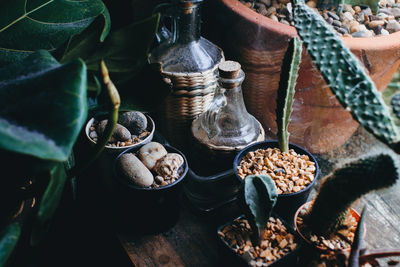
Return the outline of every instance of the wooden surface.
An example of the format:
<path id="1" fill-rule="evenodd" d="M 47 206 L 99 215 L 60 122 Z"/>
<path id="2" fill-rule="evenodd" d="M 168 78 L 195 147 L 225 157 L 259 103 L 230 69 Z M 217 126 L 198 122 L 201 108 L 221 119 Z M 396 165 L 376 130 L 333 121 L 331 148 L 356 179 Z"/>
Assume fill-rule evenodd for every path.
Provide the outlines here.
<path id="1" fill-rule="evenodd" d="M 134 266 L 223 266 L 219 258 L 216 231 L 217 227 L 237 215 L 238 211 L 234 204 L 209 214 L 200 214 L 193 211 L 183 198 L 181 215 L 177 224 L 171 229 L 163 233 L 150 235 L 130 234 L 122 232 L 117 233 L 120 242 L 130 258 Z M 371 193 L 357 202 L 356 209 L 360 211 L 365 203 L 368 207 L 368 214 L 366 219 L 367 233 L 365 244 L 367 248 L 400 248 L 400 181 L 389 189 Z M 381 151 L 388 152 L 387 148 L 375 140 L 362 130 L 358 130 L 348 143 L 342 147 L 330 153 L 318 156 L 321 170 L 324 175 L 330 172 L 334 167 L 346 160 L 370 153 L 375 153 Z"/>

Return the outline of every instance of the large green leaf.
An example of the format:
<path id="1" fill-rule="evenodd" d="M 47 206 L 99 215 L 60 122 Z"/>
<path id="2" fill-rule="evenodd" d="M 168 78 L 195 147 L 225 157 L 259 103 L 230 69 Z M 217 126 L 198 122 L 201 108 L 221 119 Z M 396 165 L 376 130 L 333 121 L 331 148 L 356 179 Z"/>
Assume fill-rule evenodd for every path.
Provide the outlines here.
<path id="1" fill-rule="evenodd" d="M 36 50 L 43 49 L 52 51 L 68 40 L 72 36 L 81 32 L 93 22 L 95 18 L 101 14 L 105 21 L 100 40 L 104 40 L 110 29 L 110 21 L 109 14 L 107 9 L 101 0 L 78 0 L 74 1 L 66 0 L 2 0 L 0 3 L 0 66 L 25 57 Z"/>
<path id="2" fill-rule="evenodd" d="M 72 147 L 87 117 L 86 82 L 86 68 L 84 63 L 77 59 L 61 66 L 47 51 L 39 51 L 25 59 L 7 67 L 0 69 L 0 148 L 48 160 L 65 161 L 71 152 Z"/>
<path id="3" fill-rule="evenodd" d="M 65 169 L 63 163 L 58 163 L 50 172 L 50 180 L 48 185 L 40 202 L 39 209 L 37 213 L 35 222 L 32 230 L 31 239 L 31 245 L 37 245 L 41 241 L 44 235 L 48 231 L 50 224 L 52 218 L 60 202 L 64 187 L 67 177 Z"/>
<path id="4" fill-rule="evenodd" d="M 19 237 L 21 233 L 21 228 L 19 224 L 17 223 L 13 223 L 9 225 L 0 233 L 0 267 L 4 266 L 15 247 L 18 241 Z"/>

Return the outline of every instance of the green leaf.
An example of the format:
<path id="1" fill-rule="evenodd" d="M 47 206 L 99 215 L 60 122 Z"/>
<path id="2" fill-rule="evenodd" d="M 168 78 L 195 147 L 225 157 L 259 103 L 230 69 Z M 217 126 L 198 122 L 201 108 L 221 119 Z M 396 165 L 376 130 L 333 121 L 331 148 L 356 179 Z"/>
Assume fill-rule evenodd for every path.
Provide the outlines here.
<path id="1" fill-rule="evenodd" d="M 292 108 L 295 92 L 296 81 L 298 76 L 298 72 L 301 61 L 302 45 L 300 39 L 297 37 L 293 37 L 289 43 L 289 45 L 284 57 L 281 69 L 281 73 L 277 97 L 276 119 L 278 131 L 277 134 L 278 139 L 279 147 L 282 152 L 288 152 L 289 148 L 289 135 L 288 126 L 290 122 L 290 117 L 292 112 Z"/>
<path id="2" fill-rule="evenodd" d="M 13 223 L 9 225 L 0 233 L 0 267 L 4 267 L 8 259 L 15 247 L 17 243 L 21 233 L 21 228 L 19 224 L 17 223 Z"/>
<path id="3" fill-rule="evenodd" d="M 64 187 L 67 177 L 64 165 L 63 163 L 58 163 L 50 172 L 50 180 L 48 185 L 40 202 L 39 208 L 34 225 L 32 230 L 31 239 L 31 243 L 33 246 L 38 244 L 42 239 L 44 235 L 48 231 L 50 224 L 52 218 L 60 202 Z"/>
<path id="4" fill-rule="evenodd" d="M 110 29 L 110 20 L 108 10 L 101 0 L 83 0 L 79 1 L 59 0 L 2 0 L 0 4 L 0 66 L 23 58 L 37 50 L 44 49 L 50 51 L 54 50 L 67 41 L 72 36 L 81 32 L 92 23 L 97 16 L 102 15 L 105 21 L 100 40 L 104 40 Z"/>
<path id="5" fill-rule="evenodd" d="M 245 201 L 250 210 L 256 226 L 260 229 L 260 228 L 264 229 L 274 207 L 276 203 L 278 196 L 276 189 L 275 184 L 271 177 L 267 175 L 250 175 L 245 178 L 244 192 L 245 196 Z"/>
<path id="6" fill-rule="evenodd" d="M 0 148 L 15 152 L 34 156 L 42 159 L 58 161 L 65 161 L 69 155 L 81 129 L 85 122 L 87 117 L 86 84 L 86 66 L 81 60 L 76 60 L 64 65 L 59 64 L 47 51 L 40 51 L 19 62 L 7 67 L 0 69 Z"/>
<path id="7" fill-rule="evenodd" d="M 368 5 L 373 13 L 376 14 L 378 11 L 379 4 L 379 0 L 344 0 L 344 3 L 347 4 L 354 6 L 361 5 Z"/>

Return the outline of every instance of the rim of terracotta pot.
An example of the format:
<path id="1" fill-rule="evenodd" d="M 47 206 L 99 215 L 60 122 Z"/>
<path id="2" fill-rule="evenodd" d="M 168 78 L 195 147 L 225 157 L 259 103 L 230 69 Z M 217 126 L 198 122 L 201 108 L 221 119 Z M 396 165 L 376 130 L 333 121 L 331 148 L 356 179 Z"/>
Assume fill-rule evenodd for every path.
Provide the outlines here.
<path id="1" fill-rule="evenodd" d="M 346 249 L 331 249 L 326 247 L 318 246 L 311 242 L 309 238 L 308 238 L 302 233 L 297 224 L 297 218 L 300 212 L 306 205 L 314 203 L 312 202 L 314 201 L 309 201 L 300 206 L 296 212 L 294 218 L 294 227 L 298 235 L 308 244 L 320 251 L 350 251 L 352 247 L 350 247 Z M 360 220 L 360 215 L 355 209 L 351 208 L 350 207 L 351 216 L 355 218 L 357 222 Z M 363 234 L 365 237 L 366 233 L 366 227 L 364 227 L 364 232 Z"/>
<path id="2" fill-rule="evenodd" d="M 270 31 L 290 36 L 294 36 L 298 34 L 295 27 L 277 22 L 269 18 L 264 16 L 249 8 L 243 4 L 238 0 L 220 0 L 223 4 L 227 6 L 229 9 L 243 17 L 247 20 L 264 28 Z M 379 50 L 392 49 L 400 44 L 400 31 L 398 32 L 383 36 L 378 36 L 363 38 L 353 38 L 349 37 L 341 38 L 345 45 L 352 50 L 359 50 L 363 49 L 374 50 Z"/>

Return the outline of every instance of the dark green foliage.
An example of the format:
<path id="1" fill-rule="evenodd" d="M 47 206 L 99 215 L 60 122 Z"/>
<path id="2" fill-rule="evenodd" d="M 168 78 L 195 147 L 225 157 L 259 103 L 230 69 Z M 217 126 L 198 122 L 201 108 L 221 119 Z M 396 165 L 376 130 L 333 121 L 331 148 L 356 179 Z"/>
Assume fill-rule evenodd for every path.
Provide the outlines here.
<path id="1" fill-rule="evenodd" d="M 359 262 L 360 250 L 362 249 L 364 236 L 365 226 L 365 218 L 367 209 L 365 205 L 362 211 L 361 216 L 356 229 L 353 243 L 351 247 L 351 252 L 350 254 L 348 267 L 359 267 Z"/>
<path id="2" fill-rule="evenodd" d="M 276 203 L 278 196 L 275 185 L 274 181 L 267 175 L 250 175 L 245 178 L 244 183 L 244 200 L 247 207 L 246 212 L 247 218 L 252 228 L 253 232 L 256 236 L 257 243 L 259 242 L 260 238 L 263 234 L 267 223 L 273 209 Z"/>
<path id="3" fill-rule="evenodd" d="M 87 114 L 86 87 L 86 66 L 81 60 L 77 59 L 63 65 L 59 63 L 46 51 L 38 51 L 21 61 L 0 69 L 0 148 L 10 151 L 33 156 L 41 159 L 57 161 L 65 161 L 69 156 L 80 131 L 86 120 Z"/>
<path id="4" fill-rule="evenodd" d="M 7 261 L 18 241 L 19 237 L 21 233 L 21 228 L 19 224 L 17 223 L 12 223 L 2 230 L 0 234 L 0 267 L 6 266 L 5 265 Z"/>
<path id="5" fill-rule="evenodd" d="M 354 161 L 337 170 L 323 180 L 311 211 L 307 219 L 307 224 L 314 233 L 319 235 L 328 234 L 335 231 L 342 223 L 349 209 L 353 202 L 368 192 L 391 186 L 395 183 L 398 177 L 398 173 L 393 158 L 389 155 L 382 154 Z"/>
<path id="6" fill-rule="evenodd" d="M 351 112 L 354 119 L 358 121 L 363 127 L 377 138 L 392 147 L 399 142 L 400 137 L 397 129 L 390 115 L 390 111 L 383 101 L 382 97 L 358 60 L 342 42 L 337 35 L 333 28 L 327 24 L 321 16 L 305 5 L 303 1 L 296 1 L 294 12 L 294 17 L 295 25 L 302 40 L 312 58 L 325 80 L 341 104 Z"/>
<path id="7" fill-rule="evenodd" d="M 278 139 L 279 147 L 282 152 L 288 152 L 289 148 L 289 137 L 288 126 L 290 122 L 290 117 L 292 112 L 292 108 L 295 91 L 296 82 L 298 74 L 298 70 L 301 62 L 302 44 L 298 37 L 293 37 L 289 43 L 289 45 L 284 57 L 282 65 L 279 86 L 277 94 L 277 98 L 276 119 L 278 131 L 277 134 Z"/>

